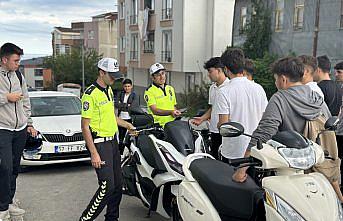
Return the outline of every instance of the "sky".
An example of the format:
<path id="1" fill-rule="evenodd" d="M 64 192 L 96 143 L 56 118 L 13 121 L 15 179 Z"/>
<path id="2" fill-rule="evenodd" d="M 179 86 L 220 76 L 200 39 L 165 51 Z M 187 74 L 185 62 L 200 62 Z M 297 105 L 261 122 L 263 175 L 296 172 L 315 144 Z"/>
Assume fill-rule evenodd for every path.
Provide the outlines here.
<path id="1" fill-rule="evenodd" d="M 91 17 L 100 14 L 108 12 L 116 11 L 116 0 L 59 0 L 55 1 L 49 0 L 0 0 L 0 45 L 7 42 L 11 42 L 24 49 L 24 53 L 26 58 L 52 54 L 51 33 L 54 27 L 60 26 L 65 27 L 70 27 L 72 22 L 87 21 L 91 21 Z"/>

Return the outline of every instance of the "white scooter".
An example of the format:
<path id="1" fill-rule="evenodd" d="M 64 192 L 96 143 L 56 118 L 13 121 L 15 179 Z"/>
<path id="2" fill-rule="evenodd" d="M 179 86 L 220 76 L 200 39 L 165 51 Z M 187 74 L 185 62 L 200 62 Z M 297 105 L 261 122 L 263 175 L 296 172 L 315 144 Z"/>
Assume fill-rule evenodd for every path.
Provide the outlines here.
<path id="1" fill-rule="evenodd" d="M 150 209 L 148 215 L 150 215 L 150 211 L 154 211 L 166 218 L 170 218 L 171 210 L 171 200 L 173 197 L 171 194 L 171 186 L 179 184 L 184 177 L 182 167 L 186 156 L 192 153 L 202 152 L 206 152 L 206 144 L 203 140 L 200 132 L 192 131 L 187 121 L 176 120 L 165 125 L 164 129 L 153 124 L 153 118 L 139 109 L 132 109 L 130 110 L 133 123 L 139 135 L 137 137 L 127 136 L 124 143 L 130 149 L 124 155 L 124 159 L 122 162 L 122 166 L 124 182 L 124 192 L 130 195 L 140 198 L 144 205 Z"/>
<path id="2" fill-rule="evenodd" d="M 188 156 L 183 166 L 185 178 L 176 190 L 177 199 L 173 207 L 173 220 L 197 221 L 244 220 L 291 221 L 343 221 L 343 213 L 341 204 L 328 180 L 320 173 L 313 172 L 305 175 L 304 171 L 316 164 L 324 161 L 324 152 L 320 146 L 295 132 L 286 131 L 279 133 L 270 140 L 264 144 L 259 141 L 257 146 L 251 149 L 251 157 L 231 160 L 229 164 L 240 167 L 251 166 L 255 173 L 254 180 L 249 177 L 245 183 L 237 183 L 231 180 L 235 169 L 228 164 L 215 160 L 209 154 L 193 154 Z M 243 134 L 244 128 L 238 123 L 231 122 L 222 125 L 220 131 L 221 135 L 227 137 L 234 137 Z"/>

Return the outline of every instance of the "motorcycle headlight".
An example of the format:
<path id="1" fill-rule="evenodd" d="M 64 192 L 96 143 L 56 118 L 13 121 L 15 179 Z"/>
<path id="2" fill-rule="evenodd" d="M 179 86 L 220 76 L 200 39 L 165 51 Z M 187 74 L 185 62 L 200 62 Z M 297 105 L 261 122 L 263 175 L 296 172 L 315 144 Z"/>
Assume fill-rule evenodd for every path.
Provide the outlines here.
<path id="1" fill-rule="evenodd" d="M 305 170 L 310 168 L 314 165 L 316 160 L 315 153 L 315 152 L 311 146 L 307 146 L 309 147 L 301 149 L 282 147 L 277 149 L 279 152 L 289 164 L 291 168 L 301 169 Z"/>
<path id="2" fill-rule="evenodd" d="M 279 197 L 276 194 L 275 196 L 277 208 L 278 213 L 285 219 L 283 220 L 292 221 L 305 221 L 305 219 L 294 209 L 287 203 Z"/>

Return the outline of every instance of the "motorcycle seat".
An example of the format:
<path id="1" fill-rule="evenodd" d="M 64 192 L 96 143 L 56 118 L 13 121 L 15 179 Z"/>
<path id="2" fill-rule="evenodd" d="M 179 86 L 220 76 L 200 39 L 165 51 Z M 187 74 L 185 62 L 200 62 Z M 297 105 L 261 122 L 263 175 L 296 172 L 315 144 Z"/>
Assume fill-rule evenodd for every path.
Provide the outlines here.
<path id="1" fill-rule="evenodd" d="M 263 202 L 263 189 L 256 185 L 253 179 L 250 177 L 243 183 L 237 183 L 232 180 L 232 176 L 234 172 L 234 168 L 227 164 L 216 160 L 205 158 L 193 160 L 190 166 L 190 170 L 194 178 L 199 184 L 210 200 L 218 212 L 222 220 L 249 220 L 256 214 L 259 203 Z"/>

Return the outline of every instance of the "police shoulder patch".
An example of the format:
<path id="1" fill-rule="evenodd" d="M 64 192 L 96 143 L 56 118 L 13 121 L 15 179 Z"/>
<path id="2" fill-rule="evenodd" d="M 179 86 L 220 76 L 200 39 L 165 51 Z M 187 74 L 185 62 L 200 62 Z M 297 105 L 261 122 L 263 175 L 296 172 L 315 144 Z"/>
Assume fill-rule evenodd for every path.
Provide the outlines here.
<path id="1" fill-rule="evenodd" d="M 83 104 L 83 110 L 85 111 L 89 110 L 89 102 L 88 101 L 84 101 Z"/>
<path id="2" fill-rule="evenodd" d="M 149 100 L 149 96 L 146 94 L 144 97 L 145 101 L 148 102 Z"/>
<path id="3" fill-rule="evenodd" d="M 86 94 L 90 95 L 96 87 L 97 86 L 92 85 L 86 89 L 85 94 Z"/>

